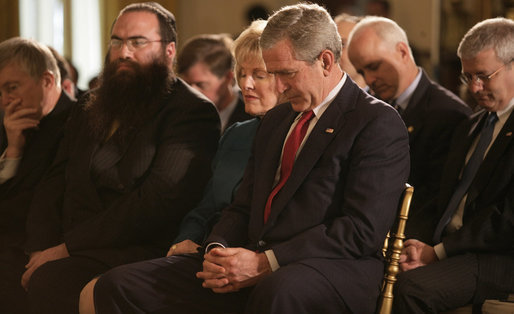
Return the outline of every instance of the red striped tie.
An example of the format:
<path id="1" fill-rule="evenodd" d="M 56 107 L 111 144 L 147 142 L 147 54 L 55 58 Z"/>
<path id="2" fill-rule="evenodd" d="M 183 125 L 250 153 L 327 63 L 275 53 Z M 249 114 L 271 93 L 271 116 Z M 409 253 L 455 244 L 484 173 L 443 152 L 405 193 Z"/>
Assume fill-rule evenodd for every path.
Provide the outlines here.
<path id="1" fill-rule="evenodd" d="M 264 223 L 266 223 L 269 217 L 271 210 L 271 204 L 275 196 L 280 190 L 282 188 L 289 177 L 292 171 L 297 151 L 304 138 L 308 128 L 309 122 L 313 116 L 313 111 L 311 110 L 303 113 L 295 127 L 288 137 L 284 146 L 281 164 L 280 177 L 279 181 L 270 194 L 266 203 L 264 214 Z"/>

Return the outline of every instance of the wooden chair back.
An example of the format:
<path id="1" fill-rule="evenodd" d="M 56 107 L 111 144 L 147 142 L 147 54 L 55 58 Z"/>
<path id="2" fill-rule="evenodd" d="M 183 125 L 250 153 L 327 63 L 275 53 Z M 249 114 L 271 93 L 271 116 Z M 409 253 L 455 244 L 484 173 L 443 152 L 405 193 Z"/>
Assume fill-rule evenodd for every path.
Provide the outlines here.
<path id="1" fill-rule="evenodd" d="M 385 262 L 385 272 L 377 308 L 377 314 L 390 314 L 392 310 L 393 298 L 393 286 L 396 281 L 396 277 L 399 272 L 399 261 L 401 252 L 403 248 L 404 235 L 406 223 L 408 218 L 409 210 L 414 188 L 407 183 L 400 201 L 398 213 L 395 223 L 385 239 L 384 244 L 383 251 Z"/>

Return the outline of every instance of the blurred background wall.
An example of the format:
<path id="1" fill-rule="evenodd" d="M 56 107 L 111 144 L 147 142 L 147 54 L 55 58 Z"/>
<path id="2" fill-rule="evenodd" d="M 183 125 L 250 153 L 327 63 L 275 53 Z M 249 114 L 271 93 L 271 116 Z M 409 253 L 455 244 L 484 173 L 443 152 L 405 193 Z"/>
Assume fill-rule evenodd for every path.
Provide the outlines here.
<path id="1" fill-rule="evenodd" d="M 136 1 L 128 0 L 0 0 L 0 41 L 15 36 L 31 37 L 54 47 L 77 67 L 80 73 L 79 87 L 86 88 L 88 80 L 100 71 L 107 47 L 111 25 L 121 8 Z M 514 0 L 388 0 L 389 12 L 381 13 L 394 20 L 406 30 L 418 64 L 424 67 L 435 80 L 455 91 L 458 87 L 458 74 L 460 70 L 460 64 L 456 55 L 456 48 L 464 33 L 478 21 L 491 17 L 502 16 L 514 19 Z M 253 19 L 264 16 L 286 5 L 299 2 L 290 0 L 156 0 L 176 15 L 179 38 L 179 49 L 184 41 L 194 35 L 204 33 L 229 33 L 235 37 Z M 372 8 L 368 4 L 369 0 L 318 0 L 314 1 L 325 6 L 333 16 L 345 12 L 356 15 L 368 14 Z"/>

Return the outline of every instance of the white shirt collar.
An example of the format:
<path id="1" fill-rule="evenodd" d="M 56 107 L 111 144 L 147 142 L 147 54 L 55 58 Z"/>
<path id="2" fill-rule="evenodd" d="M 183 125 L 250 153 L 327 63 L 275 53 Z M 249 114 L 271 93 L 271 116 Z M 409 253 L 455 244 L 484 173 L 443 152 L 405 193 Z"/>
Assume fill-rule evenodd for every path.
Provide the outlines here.
<path id="1" fill-rule="evenodd" d="M 411 83 L 400 96 L 396 98 L 396 103 L 400 108 L 404 110 L 406 109 L 411 98 L 419 83 L 421 78 L 422 72 L 421 68 L 418 67 L 418 73 L 414 80 Z"/>

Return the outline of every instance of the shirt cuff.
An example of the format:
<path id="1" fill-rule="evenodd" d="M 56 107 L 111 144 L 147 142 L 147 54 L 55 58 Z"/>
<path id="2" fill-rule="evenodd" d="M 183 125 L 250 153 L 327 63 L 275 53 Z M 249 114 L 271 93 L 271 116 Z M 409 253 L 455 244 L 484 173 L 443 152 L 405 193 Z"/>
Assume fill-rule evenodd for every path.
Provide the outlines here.
<path id="1" fill-rule="evenodd" d="M 280 266 L 273 251 L 271 250 L 264 251 L 270 265 L 272 271 L 274 272 L 280 268 Z"/>
<path id="2" fill-rule="evenodd" d="M 212 242 L 210 243 L 206 246 L 205 253 L 206 251 L 206 253 L 210 251 L 212 249 L 216 247 L 220 247 L 224 248 L 226 247 L 222 244 L 218 242 Z"/>
<path id="3" fill-rule="evenodd" d="M 17 158 L 6 158 L 6 151 L 4 151 L 2 155 L 0 157 L 0 184 L 2 184 L 16 175 L 19 164 L 21 160 L 21 157 Z"/>
<path id="4" fill-rule="evenodd" d="M 442 260 L 448 257 L 447 256 L 444 246 L 444 245 L 442 242 L 434 246 L 434 250 L 439 260 Z"/>

